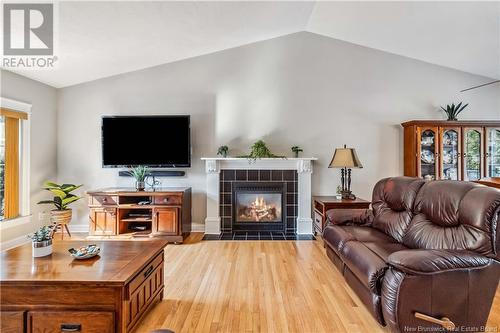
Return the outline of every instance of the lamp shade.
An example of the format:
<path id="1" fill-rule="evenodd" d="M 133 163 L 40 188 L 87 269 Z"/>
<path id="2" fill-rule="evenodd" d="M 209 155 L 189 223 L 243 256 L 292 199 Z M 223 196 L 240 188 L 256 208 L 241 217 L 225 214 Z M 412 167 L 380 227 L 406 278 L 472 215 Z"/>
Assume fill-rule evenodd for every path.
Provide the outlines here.
<path id="1" fill-rule="evenodd" d="M 346 148 L 344 145 L 344 148 L 339 148 L 335 149 L 335 151 L 331 161 L 328 168 L 361 168 L 363 167 L 358 157 L 354 148 Z"/>

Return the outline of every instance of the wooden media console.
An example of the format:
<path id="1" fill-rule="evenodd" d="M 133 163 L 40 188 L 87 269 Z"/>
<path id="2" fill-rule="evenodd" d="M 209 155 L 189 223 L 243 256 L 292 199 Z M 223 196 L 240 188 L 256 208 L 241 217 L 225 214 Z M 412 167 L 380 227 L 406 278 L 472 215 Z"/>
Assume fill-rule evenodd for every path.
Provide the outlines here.
<path id="1" fill-rule="evenodd" d="M 107 188 L 87 192 L 89 199 L 89 227 L 90 235 L 107 235 L 112 236 L 130 234 L 135 237 L 152 237 L 159 236 L 171 242 L 182 242 L 191 230 L 191 188 L 163 188 L 140 191 L 129 188 Z"/>

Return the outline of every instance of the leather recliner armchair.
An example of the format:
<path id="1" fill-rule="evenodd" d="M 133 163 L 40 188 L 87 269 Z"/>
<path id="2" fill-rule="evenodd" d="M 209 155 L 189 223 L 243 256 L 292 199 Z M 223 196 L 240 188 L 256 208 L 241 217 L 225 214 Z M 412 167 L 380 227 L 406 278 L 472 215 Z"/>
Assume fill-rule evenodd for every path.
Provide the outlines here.
<path id="1" fill-rule="evenodd" d="M 453 181 L 436 181 L 426 182 L 419 178 L 396 177 L 380 180 L 373 189 L 372 208 L 368 210 L 332 210 L 327 212 L 329 223 L 322 234 L 327 254 L 343 275 L 347 282 L 381 325 L 388 325 L 391 331 L 398 332 L 451 329 L 455 326 L 459 330 L 478 331 L 484 328 L 498 284 L 500 273 L 497 225 L 500 208 L 500 191 L 474 183 Z"/>

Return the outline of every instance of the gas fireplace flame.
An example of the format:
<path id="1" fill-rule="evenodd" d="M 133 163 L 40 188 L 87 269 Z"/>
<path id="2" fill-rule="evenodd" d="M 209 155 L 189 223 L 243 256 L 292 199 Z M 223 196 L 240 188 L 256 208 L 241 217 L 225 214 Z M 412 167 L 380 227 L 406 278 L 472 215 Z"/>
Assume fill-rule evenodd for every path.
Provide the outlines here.
<path id="1" fill-rule="evenodd" d="M 252 207 L 258 210 L 263 210 L 267 209 L 268 205 L 267 205 L 265 200 L 264 197 L 262 197 L 256 196 L 256 198 L 253 204 L 252 203 Z"/>
<path id="2" fill-rule="evenodd" d="M 248 205 L 243 205 L 239 208 L 239 212 L 238 214 L 240 219 L 245 221 L 266 222 L 279 220 L 281 217 L 281 210 L 280 206 L 281 202 L 274 202 L 268 203 L 263 195 L 256 195 L 255 199 Z"/>

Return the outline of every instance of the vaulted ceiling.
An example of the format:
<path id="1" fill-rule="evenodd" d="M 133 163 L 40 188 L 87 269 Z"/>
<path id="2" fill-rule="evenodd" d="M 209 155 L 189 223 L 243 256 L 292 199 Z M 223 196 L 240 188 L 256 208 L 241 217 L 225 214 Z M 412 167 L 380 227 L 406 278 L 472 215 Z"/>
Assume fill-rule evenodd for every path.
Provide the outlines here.
<path id="1" fill-rule="evenodd" d="M 197 56 L 301 31 L 309 31 L 345 41 L 492 78 L 500 78 L 500 2 L 219 2 L 87 2 L 69 1 L 58 3 L 58 13 L 56 17 L 57 41 L 57 69 L 43 71 L 25 70 L 16 72 L 56 87 L 64 87 L 105 77 Z"/>

